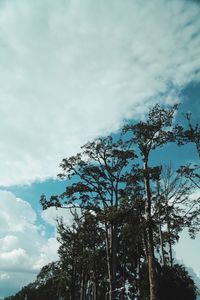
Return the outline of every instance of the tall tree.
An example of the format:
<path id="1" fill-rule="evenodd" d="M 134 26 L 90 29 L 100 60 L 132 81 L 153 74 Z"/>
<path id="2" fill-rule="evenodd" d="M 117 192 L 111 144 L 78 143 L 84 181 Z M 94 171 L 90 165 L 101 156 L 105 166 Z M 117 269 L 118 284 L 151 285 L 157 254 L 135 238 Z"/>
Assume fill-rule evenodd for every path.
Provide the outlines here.
<path id="1" fill-rule="evenodd" d="M 132 135 L 129 139 L 130 143 L 138 146 L 143 163 L 142 174 L 144 186 L 145 196 L 145 214 L 146 226 L 147 248 L 148 264 L 148 268 L 150 291 L 150 300 L 157 300 L 158 298 L 157 290 L 156 269 L 155 259 L 154 252 L 153 229 L 152 208 L 152 194 L 151 181 L 159 177 L 160 173 L 159 168 L 151 168 L 149 165 L 149 160 L 151 152 L 156 149 L 174 140 L 173 132 L 168 129 L 172 124 L 174 113 L 178 106 L 168 109 L 164 109 L 157 105 L 149 112 L 146 122 L 142 121 L 136 124 L 131 124 L 124 127 L 124 132 L 129 131 Z"/>
<path id="2" fill-rule="evenodd" d="M 126 190 L 127 178 L 129 174 L 128 170 L 133 167 L 133 163 L 136 156 L 134 152 L 129 150 L 129 144 L 120 139 L 115 140 L 111 137 L 98 139 L 93 142 L 89 142 L 82 147 L 82 152 L 76 155 L 66 159 L 63 159 L 61 166 L 63 172 L 59 176 L 60 178 L 70 180 L 71 184 L 67 186 L 65 192 L 58 196 L 52 196 L 49 202 L 44 195 L 41 199 L 41 202 L 44 208 L 52 205 L 61 207 L 66 204 L 77 205 L 86 210 L 91 210 L 101 217 L 101 221 L 104 225 L 105 229 L 108 276 L 109 288 L 108 292 L 109 300 L 114 299 L 115 295 L 116 286 L 117 232 L 118 222 L 115 215 L 120 206 L 121 200 L 124 195 L 124 191 Z"/>

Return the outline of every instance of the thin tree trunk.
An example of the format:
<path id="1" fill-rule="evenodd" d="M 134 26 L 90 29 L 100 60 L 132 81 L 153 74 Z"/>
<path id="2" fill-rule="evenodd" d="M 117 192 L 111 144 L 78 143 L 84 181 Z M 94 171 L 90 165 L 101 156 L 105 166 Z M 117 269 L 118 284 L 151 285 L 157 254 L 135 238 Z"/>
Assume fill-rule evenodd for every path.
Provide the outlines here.
<path id="1" fill-rule="evenodd" d="M 150 183 L 148 166 L 148 162 L 146 157 L 144 157 L 144 183 L 146 196 L 145 211 L 145 217 L 147 225 L 146 228 L 147 241 L 148 253 L 148 272 L 149 278 L 150 296 L 150 300 L 157 300 L 157 286 L 156 271 L 155 262 L 154 251 L 153 234 L 152 225 L 151 206 L 152 206 L 151 201 L 151 194 Z"/>
<path id="2" fill-rule="evenodd" d="M 164 246 L 164 242 L 162 228 L 161 215 L 161 211 L 160 206 L 161 208 L 160 197 L 160 188 L 159 181 L 157 181 L 157 185 L 158 195 L 157 194 L 158 202 L 158 220 L 159 226 L 158 224 L 159 236 L 161 252 L 161 263 L 163 266 L 166 265 L 165 255 Z"/>
<path id="3" fill-rule="evenodd" d="M 97 277 L 96 268 L 96 264 L 94 260 L 93 272 L 92 285 L 92 295 L 93 299 L 92 297 L 93 300 L 97 300 L 97 286 L 98 288 L 97 281 Z"/>
<path id="4" fill-rule="evenodd" d="M 81 277 L 80 290 L 80 300 L 85 300 L 85 278 L 83 270 L 81 273 Z"/>
<path id="5" fill-rule="evenodd" d="M 115 224 L 111 224 L 111 249 L 112 265 L 112 290 L 113 292 L 116 288 L 116 264 L 117 264 L 116 260 L 116 256 L 117 248 L 116 250 L 117 245 L 116 228 Z"/>
<path id="6" fill-rule="evenodd" d="M 116 288 L 116 229 L 115 225 L 111 224 L 107 225 L 106 223 L 106 249 L 107 261 L 108 275 L 109 285 L 108 298 L 109 300 L 113 300 L 114 298 L 114 292 Z"/>
<path id="7" fill-rule="evenodd" d="M 121 300 L 124 300 L 125 298 L 125 284 L 126 280 L 125 276 L 126 270 L 126 262 L 124 262 L 123 265 L 123 273 L 122 277 L 123 275 L 122 280 L 123 280 L 122 283 L 123 290 L 121 294 Z"/>
<path id="8" fill-rule="evenodd" d="M 110 295 L 111 290 L 112 292 L 111 279 L 111 272 L 110 257 L 109 237 L 109 230 L 108 225 L 109 224 L 105 223 L 106 239 L 106 252 L 107 264 L 108 274 L 109 290 L 107 294 Z M 110 300 L 110 298 L 108 299 Z M 107 297 L 106 298 L 107 300 Z"/>
<path id="9" fill-rule="evenodd" d="M 140 271 L 141 273 L 140 269 L 141 265 L 140 264 L 140 259 L 139 254 L 137 258 L 136 274 L 136 296 L 137 300 L 140 300 L 141 294 L 141 290 L 140 279 L 141 281 L 140 274 L 141 276 Z"/>
<path id="10" fill-rule="evenodd" d="M 167 226 L 168 239 L 169 253 L 168 251 L 169 259 L 169 263 L 172 268 L 173 266 L 173 259 L 172 248 L 171 237 L 170 239 L 171 234 L 170 223 L 168 211 L 167 207 L 167 203 L 166 202 L 166 206 L 165 210 L 166 214 Z"/>
<path id="11" fill-rule="evenodd" d="M 157 282 L 156 275 L 155 260 L 154 255 L 153 238 L 153 233 L 150 225 L 148 229 L 147 227 L 147 234 L 148 252 L 148 269 L 149 277 L 150 295 L 150 300 L 157 300 Z"/>
<path id="12" fill-rule="evenodd" d="M 173 258 L 172 249 L 172 245 L 170 240 L 170 238 L 168 242 L 169 246 L 169 256 L 170 266 L 173 267 Z"/>
<path id="13" fill-rule="evenodd" d="M 142 230 L 144 231 L 143 234 L 142 240 L 144 251 L 146 262 L 148 262 L 148 250 L 147 243 L 146 230 Z"/>
<path id="14" fill-rule="evenodd" d="M 170 231 L 170 227 L 169 220 L 167 223 L 168 237 L 169 252 L 169 262 L 171 267 L 173 267 L 173 258 L 172 249 L 172 245 L 170 237 L 171 233 Z"/>
<path id="15" fill-rule="evenodd" d="M 163 266 L 166 265 L 165 255 L 164 246 L 163 235 L 160 221 L 159 219 L 159 237 L 160 241 L 161 253 L 161 263 Z"/>
<path id="16" fill-rule="evenodd" d="M 94 277 L 93 286 L 93 300 L 97 300 L 97 286 L 95 278 Z"/>
<path id="17" fill-rule="evenodd" d="M 93 264 L 93 277 L 92 290 L 92 294 L 93 300 L 97 300 L 97 278 L 96 261 L 95 257 L 96 249 L 96 233 L 97 235 L 96 228 L 96 223 L 94 222 L 93 239 L 93 251 L 94 255 Z"/>
<path id="18" fill-rule="evenodd" d="M 74 300 L 75 300 L 76 296 L 76 292 L 75 288 L 76 284 L 76 260 L 72 263 L 74 264 L 73 271 L 72 280 L 71 295 L 71 299 Z"/>

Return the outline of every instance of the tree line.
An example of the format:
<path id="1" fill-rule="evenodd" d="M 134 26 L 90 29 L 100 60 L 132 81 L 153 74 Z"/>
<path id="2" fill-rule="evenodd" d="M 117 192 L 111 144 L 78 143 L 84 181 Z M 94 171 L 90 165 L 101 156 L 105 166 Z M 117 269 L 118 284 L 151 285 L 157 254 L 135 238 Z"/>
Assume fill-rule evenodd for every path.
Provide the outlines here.
<path id="1" fill-rule="evenodd" d="M 74 216 L 74 222 L 72 226 L 66 226 L 62 219 L 58 220 L 58 230 L 60 246 L 58 251 L 59 260 L 43 267 L 35 282 L 25 287 L 18 294 L 5 299 L 40 299 L 99 300 L 104 299 L 113 300 L 117 299 L 158 300 L 177 299 L 188 300 L 196 299 L 197 290 L 193 281 L 183 266 L 176 264 L 173 253 L 173 245 L 178 242 L 181 233 L 186 227 L 191 237 L 195 237 L 199 230 L 199 199 L 191 196 L 200 188 L 199 163 L 190 163 L 179 166 L 176 171 L 169 165 L 156 165 L 152 158 L 153 151 L 158 155 L 161 148 L 170 143 L 177 147 L 193 143 L 200 158 L 200 128 L 198 123 L 194 125 L 190 114 L 185 115 L 185 125 L 175 124 L 174 117 L 177 110 L 177 106 L 166 108 L 156 105 L 149 112 L 146 120 L 135 123 L 129 122 L 115 135 L 97 139 L 84 145 L 79 154 L 63 159 L 60 165 L 61 173 L 57 176 L 62 180 L 67 180 L 66 188 L 61 195 L 52 195 L 49 200 L 42 194 L 40 201 L 44 210 L 52 206 L 65 209 L 69 209 Z"/>

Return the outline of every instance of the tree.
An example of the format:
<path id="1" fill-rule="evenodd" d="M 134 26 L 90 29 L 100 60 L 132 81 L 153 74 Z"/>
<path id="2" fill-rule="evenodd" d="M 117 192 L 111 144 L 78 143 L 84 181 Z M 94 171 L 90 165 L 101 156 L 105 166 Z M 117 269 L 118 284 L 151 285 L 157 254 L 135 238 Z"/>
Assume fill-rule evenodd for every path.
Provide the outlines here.
<path id="1" fill-rule="evenodd" d="M 138 146 L 143 163 L 143 167 L 141 171 L 144 186 L 145 198 L 145 213 L 146 229 L 147 245 L 148 267 L 149 278 L 150 292 L 150 300 L 158 300 L 157 291 L 157 286 L 156 271 L 154 251 L 153 231 L 152 214 L 152 194 L 151 181 L 159 178 L 160 172 L 160 168 L 149 168 L 149 160 L 151 151 L 156 149 L 174 140 L 173 132 L 168 129 L 172 124 L 173 116 L 177 106 L 169 109 L 164 109 L 157 105 L 149 112 L 148 117 L 146 122 L 140 122 L 136 124 L 132 124 L 124 126 L 124 133 L 128 131 L 133 135 L 129 139 L 130 143 Z"/>
<path id="2" fill-rule="evenodd" d="M 169 300 L 167 299 L 174 300 L 178 299 L 185 300 L 191 300 L 196 299 L 196 288 L 194 282 L 189 275 L 184 266 L 183 266 L 176 264 L 173 267 L 165 266 L 162 269 L 161 275 L 159 279 L 159 292 L 158 290 L 160 300 Z"/>
<path id="3" fill-rule="evenodd" d="M 102 291 L 106 292 L 106 267 L 105 234 L 104 229 L 99 226 L 95 216 L 88 212 L 80 218 L 75 218 L 73 226 L 69 227 L 64 225 L 62 221 L 59 222 L 58 227 L 59 238 L 60 246 L 58 251 L 61 263 L 67 275 L 69 290 L 69 299 L 75 300 L 78 299 L 84 300 L 89 298 L 93 300 L 101 299 L 102 295 Z"/>
<path id="4" fill-rule="evenodd" d="M 70 180 L 70 185 L 67 186 L 65 192 L 58 196 L 52 196 L 49 201 L 44 196 L 40 199 L 44 209 L 52 205 L 61 207 L 64 205 L 78 206 L 85 210 L 89 211 L 91 210 L 100 217 L 105 229 L 106 249 L 107 264 L 108 272 L 109 290 L 108 292 L 110 300 L 114 299 L 114 292 L 116 288 L 116 265 L 117 243 L 117 232 L 118 222 L 115 216 L 118 210 L 126 188 L 128 172 L 129 166 L 133 167 L 133 162 L 136 156 L 134 152 L 129 150 L 129 144 L 125 143 L 122 139 L 117 139 L 116 141 L 111 137 L 98 139 L 93 142 L 89 142 L 82 147 L 82 152 L 77 154 L 78 155 L 62 160 L 61 166 L 63 172 L 58 176 L 62 179 L 66 179 Z"/>

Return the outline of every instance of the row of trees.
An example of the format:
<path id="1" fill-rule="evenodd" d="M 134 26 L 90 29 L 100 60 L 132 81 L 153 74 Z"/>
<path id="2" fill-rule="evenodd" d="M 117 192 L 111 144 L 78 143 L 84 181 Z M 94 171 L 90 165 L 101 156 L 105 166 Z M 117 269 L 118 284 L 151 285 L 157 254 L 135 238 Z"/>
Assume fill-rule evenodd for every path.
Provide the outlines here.
<path id="1" fill-rule="evenodd" d="M 104 230 L 99 226 L 97 226 L 93 215 L 87 214 L 85 221 L 76 220 L 72 228 L 67 228 L 61 222 L 59 225 L 61 244 L 59 251 L 60 256 L 60 260 L 49 264 L 43 267 L 34 283 L 31 283 L 14 296 L 6 298 L 6 300 L 50 300 L 89 299 L 108 299 L 108 282 L 106 256 L 104 236 Z M 113 293 L 113 299 L 149 299 L 149 286 L 147 272 L 147 267 L 142 249 L 134 249 L 135 238 L 133 236 L 135 229 L 130 220 L 121 234 L 118 236 L 119 240 L 117 264 L 117 277 L 116 279 L 118 288 Z M 196 292 L 193 280 L 190 278 L 184 267 L 176 264 L 171 267 L 168 264 L 162 265 L 157 262 L 158 299 L 164 300 L 175 299 L 191 300 L 195 299 Z M 142 258 L 139 263 L 138 257 Z"/>
<path id="2" fill-rule="evenodd" d="M 180 166 L 176 172 L 169 166 L 156 165 L 152 163 L 151 156 L 153 152 L 169 143 L 180 146 L 190 143 L 194 144 L 200 157 L 200 129 L 198 124 L 193 126 L 190 115 L 186 114 L 187 129 L 180 125 L 173 126 L 173 119 L 177 107 L 164 109 L 157 105 L 149 112 L 146 121 L 142 121 L 135 124 L 129 123 L 115 136 L 98 139 L 83 146 L 79 154 L 62 160 L 61 167 L 62 171 L 58 176 L 63 180 L 67 180 L 66 190 L 60 195 L 53 195 L 49 200 L 43 195 L 40 200 L 44 210 L 51 206 L 70 209 L 74 215 L 74 223 L 72 227 L 66 227 L 62 220 L 58 220 L 58 229 L 60 245 L 59 252 L 60 260 L 43 268 L 36 281 L 28 290 L 39 295 L 34 295 L 33 299 L 46 299 L 45 295 L 41 296 L 42 290 L 51 293 L 50 299 L 93 300 L 107 299 L 111 300 L 118 299 L 158 300 L 171 299 L 195 299 L 196 292 L 194 283 L 183 267 L 174 264 L 173 251 L 173 245 L 178 241 L 180 233 L 184 228 L 188 228 L 192 238 L 198 232 L 199 212 L 199 199 L 192 199 L 191 194 L 199 188 L 199 166 L 190 164 Z"/>

